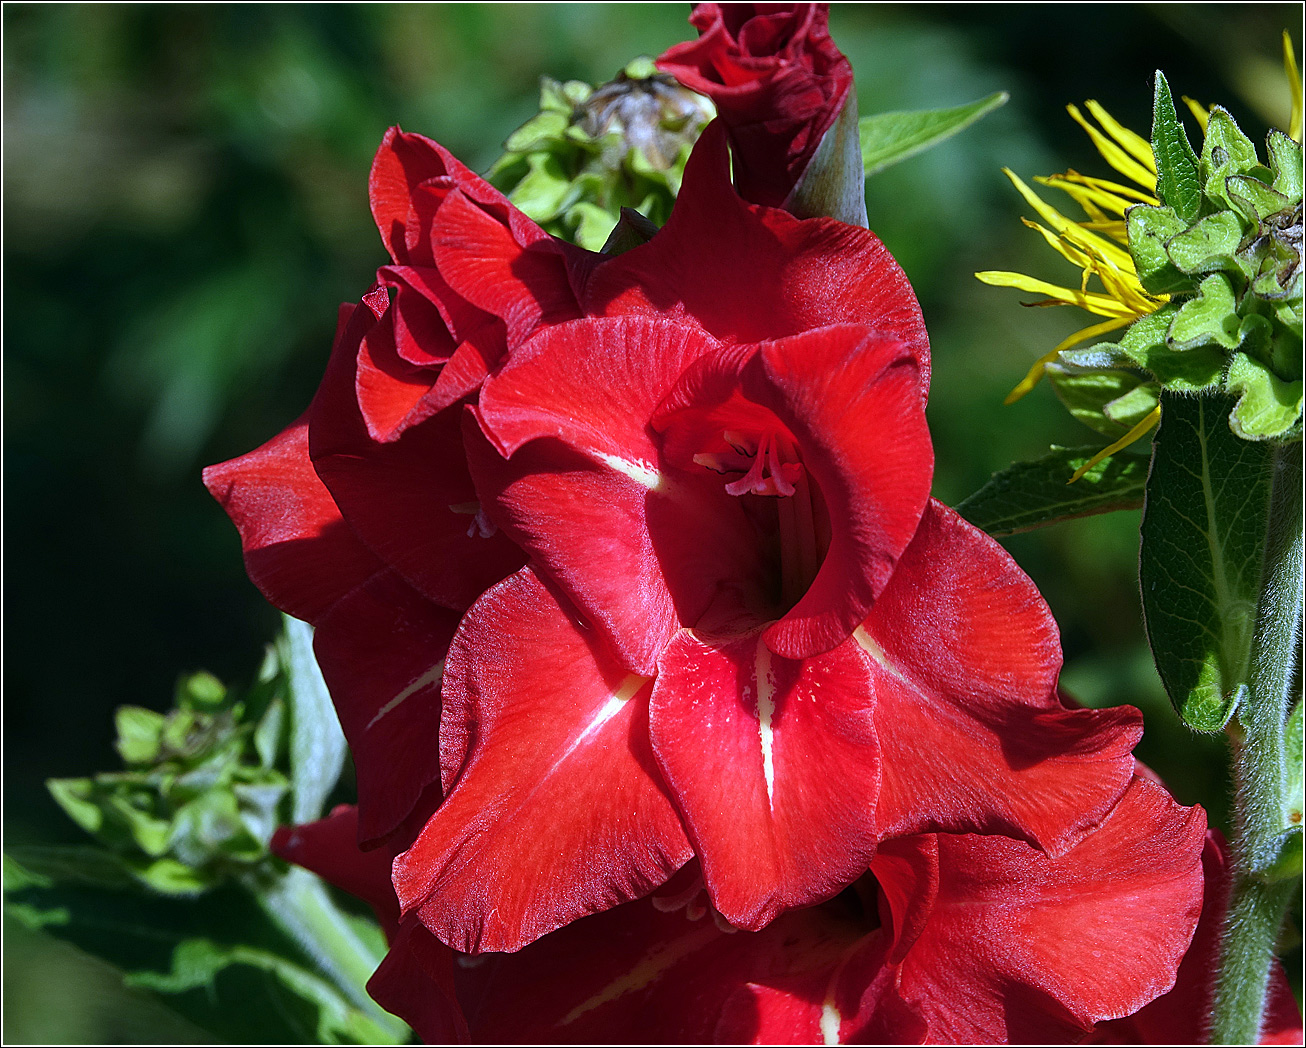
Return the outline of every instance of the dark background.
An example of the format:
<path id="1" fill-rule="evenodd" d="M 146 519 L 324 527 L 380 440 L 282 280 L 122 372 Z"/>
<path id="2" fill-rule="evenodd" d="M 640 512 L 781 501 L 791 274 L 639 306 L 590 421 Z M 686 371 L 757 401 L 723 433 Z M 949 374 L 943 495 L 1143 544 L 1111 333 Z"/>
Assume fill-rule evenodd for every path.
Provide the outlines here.
<path id="1" fill-rule="evenodd" d="M 228 681 L 247 683 L 278 620 L 244 576 L 235 531 L 198 481 L 201 467 L 253 449 L 307 405 L 326 361 L 339 300 L 356 300 L 385 256 L 367 210 L 366 175 L 375 146 L 390 123 L 437 138 L 478 171 L 489 167 L 507 134 L 534 112 L 539 75 L 603 82 L 637 53 L 655 54 L 691 34 L 684 5 L 202 6 L 4 5 L 4 814 L 6 843 L 76 840 L 78 833 L 46 796 L 43 780 L 113 768 L 111 711 L 123 702 L 166 708 L 178 673 L 206 667 Z M 1005 164 L 1024 177 L 1067 169 L 1110 174 L 1063 105 L 1094 97 L 1127 126 L 1149 133 L 1152 70 L 1163 68 L 1175 93 L 1227 105 L 1255 141 L 1288 119 L 1279 34 L 1291 27 L 1299 56 L 1301 5 L 835 5 L 831 31 L 856 68 L 861 113 L 956 104 L 1005 88 L 1012 102 L 954 140 L 871 180 L 870 223 L 903 264 L 921 299 L 935 354 L 930 416 L 938 462 L 935 495 L 954 504 L 1011 460 L 1097 439 L 1063 412 L 1047 387 L 1007 409 L 1001 399 L 1037 355 L 1089 320 L 1074 310 L 1022 310 L 1019 293 L 980 286 L 972 271 L 1009 268 L 1074 285 L 1079 276 L 1018 222 L 1023 205 L 999 170 Z M 1137 513 L 1061 525 L 1005 544 L 1040 585 L 1062 625 L 1067 687 L 1091 705 L 1139 704 L 1149 720 L 1141 755 L 1166 775 L 1182 802 L 1204 802 L 1217 822 L 1227 818 L 1221 742 L 1191 739 L 1170 716 L 1143 640 L 1136 593 Z M 38 937 L 12 930 L 5 940 L 5 1040 L 185 1040 L 189 1034 L 154 1005 L 118 989 L 114 974 Z"/>

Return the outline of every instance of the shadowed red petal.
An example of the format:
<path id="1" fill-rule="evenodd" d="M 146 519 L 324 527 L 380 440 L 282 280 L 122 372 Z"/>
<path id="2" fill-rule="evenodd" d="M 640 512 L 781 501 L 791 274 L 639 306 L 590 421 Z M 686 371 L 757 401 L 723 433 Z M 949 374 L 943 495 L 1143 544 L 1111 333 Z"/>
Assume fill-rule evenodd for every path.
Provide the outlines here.
<path id="1" fill-rule="evenodd" d="M 704 131 L 686 167 L 683 186 L 667 225 L 648 243 L 597 265 L 582 287 L 581 302 L 588 315 L 636 314 L 691 319 L 719 339 L 743 343 L 763 342 L 835 323 L 864 324 L 903 343 L 916 358 L 922 373 L 922 398 L 929 387 L 929 344 L 919 306 L 905 274 L 874 235 L 863 229 L 825 218 L 798 220 L 785 212 L 745 204 L 729 184 L 729 164 L 723 128 L 716 121 Z"/>
<path id="2" fill-rule="evenodd" d="M 271 604 L 296 617 L 314 624 L 344 595 L 385 567 L 346 525 L 330 495 L 313 470 L 308 451 L 307 414 L 263 446 L 243 456 L 204 469 L 203 482 L 231 518 L 240 533 L 247 573 Z"/>
<path id="3" fill-rule="evenodd" d="M 1016 841 L 996 836 L 938 836 L 939 887 L 929 919 L 901 963 L 897 993 L 927 1018 L 930 1042 L 1042 1042 L 1078 1039 L 1098 1020 L 1129 1014 L 1168 989 L 1195 927 L 1201 903 L 1201 847 L 1206 828 L 1203 811 L 1178 807 L 1162 788 L 1136 779 L 1100 827 L 1056 860 Z M 903 869 L 877 858 L 871 870 L 883 885 Z M 900 845 L 889 841 L 880 854 L 888 859 Z"/>
<path id="4" fill-rule="evenodd" d="M 396 860 L 393 880 L 405 913 L 416 911 L 425 925 L 444 941 L 465 952 L 515 950 L 567 922 L 641 896 L 661 884 L 689 858 L 690 850 L 656 770 L 647 735 L 647 681 L 624 670 L 588 636 L 529 569 L 524 569 L 487 593 L 465 616 L 446 661 L 441 755 L 446 798 L 411 849 Z"/>
<path id="5" fill-rule="evenodd" d="M 820 1003 L 799 997 L 797 984 L 820 986 L 830 965 L 855 941 L 856 931 L 847 922 L 816 909 L 786 914 L 759 934 L 725 934 L 710 917 L 688 920 L 684 910 L 661 911 L 655 901 L 640 900 L 572 924 L 513 955 L 474 957 L 458 968 L 456 979 L 474 1040 L 485 1043 L 806 1043 L 819 1036 Z M 772 985 L 792 990 L 798 1006 L 785 1002 L 783 1017 L 774 1010 L 751 1007 L 754 992 L 765 996 Z"/>
<path id="6" fill-rule="evenodd" d="M 370 435 L 358 406 L 356 381 L 362 340 L 377 326 L 376 310 L 370 306 L 357 309 L 337 343 L 310 412 L 310 450 L 314 467 L 352 530 L 383 560 L 397 570 L 424 595 L 442 606 L 462 610 L 489 586 L 517 568 L 525 558 L 503 534 L 490 533 L 477 522 L 477 499 L 461 446 L 461 409 L 456 405 L 406 428 L 396 440 L 381 443 Z"/>
<path id="7" fill-rule="evenodd" d="M 504 456 L 467 438 L 478 489 L 495 520 L 561 588 L 634 671 L 651 676 L 659 653 L 682 622 L 694 624 L 712 601 L 721 580 L 755 580 L 762 572 L 752 528 L 735 500 L 723 495 L 717 475 L 694 476 L 664 466 L 647 423 L 656 406 L 691 360 L 716 345 L 694 328 L 665 321 L 620 318 L 563 324 L 539 333 L 483 390 L 478 411 L 483 429 Z"/>
<path id="8" fill-rule="evenodd" d="M 319 623 L 313 646 L 352 754 L 357 779 L 360 843 L 366 845 L 390 834 L 416 806 L 428 786 L 440 780 L 438 748 L 440 713 L 440 684 L 446 651 L 458 623 L 458 615 L 425 599 L 393 571 L 373 578 L 337 603 Z"/>
<path id="9" fill-rule="evenodd" d="M 809 905 L 834 895 L 864 871 L 875 849 L 874 804 L 880 777 L 867 661 L 853 641 L 823 656 L 799 662 L 773 655 L 758 633 L 734 640 L 709 642 L 683 630 L 663 654 L 650 702 L 650 729 L 655 751 L 701 863 L 714 906 L 737 927 L 760 928 L 787 907 Z"/>
<path id="10" fill-rule="evenodd" d="M 872 658 L 883 777 L 876 818 L 885 837 L 927 831 L 1004 833 L 1059 852 L 1096 824 L 1124 790 L 1133 772 L 1132 748 L 1141 733 L 1141 719 L 1134 709 L 1067 710 L 1057 701 L 1055 687 L 1061 660 L 1056 625 L 1034 585 L 994 541 L 933 500 L 916 535 L 856 637 Z"/>
<path id="11" fill-rule="evenodd" d="M 468 1028 L 456 995 L 454 980 L 454 952 L 431 935 L 415 918 L 409 918 L 401 928 L 386 957 L 367 984 L 368 993 L 386 1010 L 401 1017 L 429 1044 L 465 1043 L 468 1038 Z"/>
<path id="12" fill-rule="evenodd" d="M 391 860 L 390 853 L 382 849 L 363 851 L 358 846 L 358 811 L 354 805 L 339 805 L 325 818 L 305 825 L 279 827 L 270 843 L 270 850 L 280 858 L 308 869 L 334 886 L 367 902 L 373 909 L 388 940 L 393 940 L 399 928 L 399 906 L 390 880 Z"/>

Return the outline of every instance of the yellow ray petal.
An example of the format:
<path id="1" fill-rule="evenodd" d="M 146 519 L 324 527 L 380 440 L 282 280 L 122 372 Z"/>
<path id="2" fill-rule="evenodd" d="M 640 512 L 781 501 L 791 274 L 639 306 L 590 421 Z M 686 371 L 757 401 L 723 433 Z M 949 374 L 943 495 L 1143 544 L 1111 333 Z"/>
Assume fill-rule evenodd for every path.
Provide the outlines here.
<path id="1" fill-rule="evenodd" d="M 1285 30 L 1283 34 L 1283 55 L 1285 74 L 1288 80 L 1291 97 L 1291 113 L 1288 134 L 1299 143 L 1303 141 L 1303 83 L 1289 33 Z"/>
<path id="2" fill-rule="evenodd" d="M 1085 106 L 1098 121 L 1105 131 L 1142 165 L 1155 175 L 1156 171 L 1154 155 L 1150 143 L 1136 133 L 1120 124 L 1095 100 L 1087 100 Z"/>
<path id="3" fill-rule="evenodd" d="M 1088 134 L 1096 147 L 1106 161 L 1119 172 L 1145 188 L 1150 192 L 1155 190 L 1156 182 L 1155 173 L 1135 160 L 1123 149 L 1086 120 L 1075 105 L 1068 105 L 1067 110 Z"/>
<path id="4" fill-rule="evenodd" d="M 1067 484 L 1072 484 L 1082 477 L 1086 472 L 1106 458 L 1139 439 L 1156 426 L 1161 416 L 1161 408 L 1159 403 L 1155 408 L 1119 440 L 1101 450 L 1083 465 L 1076 470 Z"/>
<path id="5" fill-rule="evenodd" d="M 1073 290 L 1061 287 L 1017 273 L 1000 271 L 975 272 L 976 279 L 992 286 L 1010 287 L 1046 296 L 1050 301 L 1046 304 L 1069 304 L 1076 305 L 1100 316 L 1134 319 L 1139 315 L 1107 295 Z"/>
<path id="6" fill-rule="evenodd" d="M 1053 361 L 1061 352 L 1089 339 L 1123 327 L 1132 322 L 1132 318 L 1118 318 L 1084 328 L 1070 335 L 1050 351 L 1038 359 L 1024 378 L 1005 398 L 1004 404 L 1009 405 L 1016 402 L 1032 390 L 1044 373 L 1047 365 Z"/>
<path id="7" fill-rule="evenodd" d="M 1195 100 L 1185 95 L 1181 98 L 1187 106 L 1204 134 L 1205 134 L 1207 124 L 1209 117 L 1209 110 L 1205 107 Z"/>

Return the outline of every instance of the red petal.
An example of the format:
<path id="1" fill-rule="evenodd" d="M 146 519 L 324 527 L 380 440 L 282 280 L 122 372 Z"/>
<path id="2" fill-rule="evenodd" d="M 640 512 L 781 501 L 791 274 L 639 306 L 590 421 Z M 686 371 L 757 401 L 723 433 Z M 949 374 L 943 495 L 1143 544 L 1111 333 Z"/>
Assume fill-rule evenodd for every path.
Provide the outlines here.
<path id="1" fill-rule="evenodd" d="M 271 603 L 297 618 L 316 623 L 340 598 L 385 567 L 345 523 L 329 493 L 313 471 L 308 452 L 307 414 L 260 448 L 248 454 L 204 469 L 203 480 L 210 493 L 221 503 L 240 533 L 247 572 L 251 579 Z"/>
<path id="2" fill-rule="evenodd" d="M 366 844 L 380 840 L 395 829 L 415 807 L 428 786 L 440 779 L 438 748 L 440 713 L 439 689 L 446 651 L 458 622 L 458 615 L 425 599 L 392 571 L 374 578 L 345 597 L 320 621 L 313 645 L 352 753 L 357 779 L 360 842 Z"/>
<path id="3" fill-rule="evenodd" d="M 936 501 L 929 504 L 918 532 L 863 626 L 854 634 L 875 662 L 876 726 L 882 750 L 883 780 L 876 818 L 885 837 L 927 831 L 1004 833 L 1058 852 L 1095 825 L 1118 798 L 1132 776 L 1131 750 L 1141 731 L 1140 717 L 1129 707 L 1107 710 L 1066 710 L 1056 699 L 1055 685 L 1061 659 L 1055 622 L 1033 584 L 996 543 Z"/>
<path id="4" fill-rule="evenodd" d="M 1230 879 L 1224 841 L 1218 830 L 1209 830 L 1202 855 L 1205 889 L 1198 928 L 1180 966 L 1174 988 L 1126 1018 L 1100 1023 L 1091 1039 L 1094 1043 L 1135 1044 L 1206 1044 L 1210 1038 L 1207 1027 L 1219 947 L 1219 939 L 1227 906 Z M 1303 1029 L 1301 1015 L 1282 967 L 1276 960 L 1272 967 L 1267 1005 L 1260 1040 L 1261 1044 L 1301 1044 Z"/>
<path id="5" fill-rule="evenodd" d="M 476 522 L 476 494 L 465 462 L 461 439 L 461 411 L 456 405 L 406 428 L 398 439 L 383 444 L 368 433 L 355 394 L 360 342 L 369 331 L 367 310 L 358 310 L 338 342 L 310 412 L 310 450 L 315 468 L 355 533 L 388 564 L 396 569 L 424 595 L 444 607 L 465 609 L 482 591 L 518 567 L 525 558 L 501 533 L 484 537 Z"/>
<path id="6" fill-rule="evenodd" d="M 1097 1020 L 1129 1014 L 1168 988 L 1195 926 L 1201 898 L 1200 855 L 1206 820 L 1201 809 L 1180 809 L 1163 789 L 1137 779 L 1102 825 L 1061 857 L 1053 859 L 1017 841 L 995 836 L 939 836 L 939 890 L 926 925 L 902 961 L 897 992 L 927 1019 L 931 1042 L 1054 1042 L 1080 1038 Z M 895 876 L 895 869 L 877 857 L 871 869 L 883 885 Z M 889 842 L 880 855 L 894 856 L 899 842 Z"/>
<path id="7" fill-rule="evenodd" d="M 663 654 L 651 701 L 650 720 L 654 747 L 704 871 L 714 906 L 735 926 L 758 929 L 787 907 L 810 905 L 834 895 L 864 871 L 875 848 L 874 807 L 880 774 L 867 662 L 852 641 L 825 656 L 797 662 L 773 656 L 759 634 L 712 643 L 683 630 Z"/>
<path id="8" fill-rule="evenodd" d="M 411 849 L 395 861 L 394 882 L 405 912 L 415 911 L 436 936 L 464 952 L 513 950 L 572 920 L 648 893 L 688 859 L 690 850 L 656 772 L 647 737 L 647 684 L 602 653 L 529 569 L 522 570 L 489 592 L 468 612 L 451 648 L 445 672 L 441 756 L 447 797 Z"/>
<path id="9" fill-rule="evenodd" d="M 651 676 L 658 654 L 682 622 L 695 624 L 715 595 L 721 580 L 754 580 L 762 573 L 752 529 L 735 500 L 721 493 L 718 477 L 694 477 L 664 466 L 647 424 L 653 410 L 690 361 L 715 345 L 693 328 L 664 321 L 623 318 L 562 324 L 539 333 L 483 390 L 479 410 L 482 427 L 507 459 L 468 440 L 479 492 L 504 530 L 533 557 L 636 672 Z"/>
<path id="10" fill-rule="evenodd" d="M 446 193 L 455 186 L 478 183 L 482 181 L 440 145 L 420 135 L 405 133 L 396 126 L 387 131 L 375 157 L 369 179 L 369 197 L 373 215 L 385 246 L 396 263 L 403 265 L 429 265 L 432 261 L 430 238 L 435 211 Z"/>
<path id="11" fill-rule="evenodd" d="M 501 216 L 490 214 L 463 193 L 451 193 L 441 204 L 436 221 L 435 257 L 442 276 L 456 292 L 473 305 L 505 320 L 510 346 L 524 340 L 540 326 L 574 319 L 582 315 L 569 279 L 565 248 L 532 224 L 517 222 L 510 229 Z"/>
<path id="12" fill-rule="evenodd" d="M 310 870 L 334 886 L 367 902 L 374 910 L 388 940 L 393 940 L 399 928 L 399 907 L 390 879 L 391 855 L 383 850 L 362 851 L 358 845 L 358 814 L 355 806 L 341 805 L 333 809 L 328 817 L 306 825 L 278 828 L 270 844 L 271 851 L 280 858 Z"/>
<path id="13" fill-rule="evenodd" d="M 454 982 L 454 953 L 436 939 L 415 919 L 409 919 L 401 929 L 388 954 L 367 985 L 368 993 L 384 1008 L 406 1021 L 426 1044 L 465 1043 L 468 1038 L 467 1024 L 457 1000 Z"/>
<path id="14" fill-rule="evenodd" d="M 884 246 L 868 231 L 830 219 L 798 220 L 783 211 L 746 205 L 729 185 L 729 161 L 719 121 L 704 131 L 687 165 L 683 186 L 667 225 L 648 243 L 600 264 L 583 286 L 581 302 L 588 315 L 636 314 L 693 319 L 718 339 L 743 343 L 762 342 L 832 324 L 851 323 L 868 326 L 907 345 L 922 369 L 922 395 L 929 385 L 929 344 L 919 306 L 907 278 Z"/>

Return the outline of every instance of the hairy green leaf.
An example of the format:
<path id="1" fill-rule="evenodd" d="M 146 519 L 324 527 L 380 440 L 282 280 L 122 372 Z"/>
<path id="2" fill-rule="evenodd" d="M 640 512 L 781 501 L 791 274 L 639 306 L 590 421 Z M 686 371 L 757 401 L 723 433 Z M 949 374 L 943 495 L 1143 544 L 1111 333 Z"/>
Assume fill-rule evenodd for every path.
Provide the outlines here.
<path id="1" fill-rule="evenodd" d="M 1246 677 L 1256 604 L 1260 586 L 1271 474 L 1270 446 L 1241 440 L 1229 428 L 1232 399 L 1220 393 L 1194 397 L 1162 393 L 1162 419 L 1154 447 L 1154 465 L 1148 481 L 1141 532 L 1140 573 L 1145 624 L 1158 671 L 1176 710 L 1189 726 L 1202 731 L 1219 731 L 1232 714 Z"/>
<path id="2" fill-rule="evenodd" d="M 1068 482 L 1073 473 L 1101 449 L 1095 447 L 1053 448 L 1049 454 L 1033 462 L 1016 463 L 993 475 L 988 483 L 955 507 L 970 522 L 993 536 L 1006 536 L 1080 517 L 1142 506 L 1149 459 L 1148 455 L 1122 451 L 1101 461 L 1072 484 Z"/>
<path id="3" fill-rule="evenodd" d="M 1168 240 L 1187 229 L 1187 223 L 1180 219 L 1171 208 L 1137 204 L 1128 209 L 1126 217 L 1128 243 L 1139 280 L 1144 289 L 1153 295 L 1170 294 L 1190 290 L 1193 284 L 1192 277 L 1178 270 L 1165 247 Z"/>
<path id="4" fill-rule="evenodd" d="M 1281 379 L 1262 361 L 1241 351 L 1234 354 L 1225 379 L 1225 389 L 1239 398 L 1230 418 L 1234 430 L 1246 440 L 1264 440 L 1282 436 L 1294 426 L 1303 415 L 1303 384 L 1301 380 L 1287 382 Z"/>
<path id="5" fill-rule="evenodd" d="M 939 143 L 964 129 L 1007 102 L 1009 95 L 1003 90 L 970 103 L 945 109 L 882 113 L 862 118 L 859 122 L 863 166 L 868 177 Z"/>
<path id="6" fill-rule="evenodd" d="M 1175 110 L 1168 84 L 1163 74 L 1158 70 L 1155 77 L 1155 87 L 1152 138 L 1152 146 L 1157 168 L 1157 193 L 1163 203 L 1173 209 L 1181 220 L 1189 222 L 1197 217 L 1202 201 L 1198 161 Z"/>

